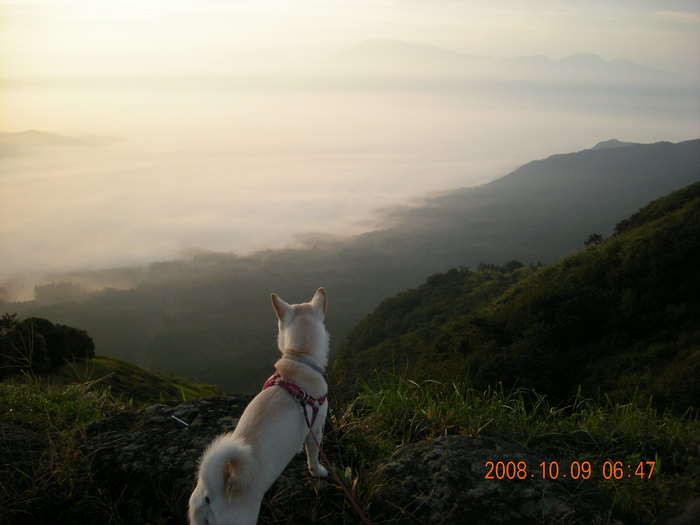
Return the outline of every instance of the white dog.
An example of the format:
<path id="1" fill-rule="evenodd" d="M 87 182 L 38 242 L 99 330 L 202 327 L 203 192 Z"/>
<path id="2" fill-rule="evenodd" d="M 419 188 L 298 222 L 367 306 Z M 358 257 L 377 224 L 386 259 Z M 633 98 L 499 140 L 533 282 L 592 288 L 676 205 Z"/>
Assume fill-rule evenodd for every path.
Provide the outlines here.
<path id="1" fill-rule="evenodd" d="M 323 323 L 328 297 L 323 288 L 319 288 L 310 302 L 291 306 L 272 293 L 271 300 L 278 319 L 278 346 L 283 356 L 275 363 L 276 371 L 244 411 L 234 431 L 216 438 L 203 455 L 198 472 L 198 483 L 189 500 L 189 520 L 192 525 L 247 525 L 256 523 L 263 495 L 305 443 L 308 468 L 312 475 L 326 477 L 328 472 L 319 463 L 317 442 L 320 443 L 328 406 L 326 401 L 327 387 L 324 370 L 327 363 L 329 338 Z M 311 436 L 310 427 L 316 438 Z"/>

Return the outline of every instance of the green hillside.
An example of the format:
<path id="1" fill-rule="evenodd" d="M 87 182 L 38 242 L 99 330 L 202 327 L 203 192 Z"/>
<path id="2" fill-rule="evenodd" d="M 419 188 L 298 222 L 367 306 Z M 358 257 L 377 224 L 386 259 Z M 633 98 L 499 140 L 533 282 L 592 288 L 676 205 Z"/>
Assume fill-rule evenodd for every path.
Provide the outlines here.
<path id="1" fill-rule="evenodd" d="M 78 359 L 64 364 L 53 371 L 45 374 L 21 373 L 10 376 L 0 383 L 0 387 L 18 391 L 28 388 L 49 392 L 61 391 L 72 386 L 79 386 L 80 390 L 86 392 L 92 391 L 101 396 L 106 396 L 113 401 L 137 405 L 160 402 L 168 400 L 183 401 L 222 394 L 217 386 L 201 384 L 179 377 L 154 374 L 128 362 L 105 356 L 96 356 L 89 359 Z"/>
<path id="2" fill-rule="evenodd" d="M 696 380 L 700 371 L 700 273 L 700 182 L 653 202 L 617 226 L 614 236 L 547 267 L 532 269 L 512 263 L 502 267 L 484 267 L 476 272 L 463 269 L 433 276 L 422 286 L 386 301 L 351 331 L 332 366 L 338 382 L 346 392 L 351 391 L 356 378 L 367 378 L 373 369 L 397 371 L 413 379 L 451 381 L 468 377 L 477 387 L 500 382 L 507 386 L 520 385 L 559 398 L 569 398 L 580 386 L 585 395 L 611 394 L 615 399 L 644 401 L 651 395 L 656 404 L 681 409 L 700 406 L 700 391 Z"/>
<path id="3" fill-rule="evenodd" d="M 167 400 L 187 400 L 203 397 L 212 396 L 222 393 L 217 386 L 200 384 L 178 377 L 165 376 L 149 372 L 130 363 L 109 357 L 97 356 L 92 359 L 65 365 L 46 379 L 50 384 L 92 383 L 100 389 L 109 389 L 111 395 L 118 398 L 129 399 L 139 403 L 149 403 Z"/>
<path id="4" fill-rule="evenodd" d="M 43 434 L 60 431 L 87 423 L 125 409 L 140 409 L 146 404 L 167 401 L 183 401 L 222 394 L 218 387 L 197 384 L 183 379 L 152 374 L 132 364 L 111 358 L 98 357 L 65 365 L 50 375 L 27 374 L 14 376 L 0 383 L 0 424 L 18 425 Z"/>

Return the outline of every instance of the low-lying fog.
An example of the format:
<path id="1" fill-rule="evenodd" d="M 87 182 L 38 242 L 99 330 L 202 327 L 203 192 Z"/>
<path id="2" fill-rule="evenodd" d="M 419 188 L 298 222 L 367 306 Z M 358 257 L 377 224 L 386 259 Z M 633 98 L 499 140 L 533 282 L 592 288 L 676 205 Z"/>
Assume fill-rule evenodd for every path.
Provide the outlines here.
<path id="1" fill-rule="evenodd" d="M 164 80 L 73 79 L 68 81 L 4 82 L 1 86 L 4 114 L 22 118 L 26 128 L 57 134 L 21 133 L 24 129 L 3 129 L 0 175 L 0 245 L 3 251 L 0 279 L 6 298 L 30 298 L 38 278 L 45 273 L 141 264 L 180 257 L 198 249 L 241 253 L 304 242 L 300 234 L 349 235 L 381 227 L 382 208 L 413 202 L 430 192 L 480 184 L 504 175 L 525 162 L 553 154 L 581 150 L 609 138 L 639 142 L 676 141 L 700 137 L 697 102 L 691 91 L 675 88 L 636 90 L 620 85 L 598 89 L 582 84 L 544 90 L 502 83 L 474 88 L 464 84 L 323 85 L 309 86 L 301 82 L 285 87 L 268 78 L 265 85 L 239 84 L 235 80 L 189 83 L 176 79 Z"/>

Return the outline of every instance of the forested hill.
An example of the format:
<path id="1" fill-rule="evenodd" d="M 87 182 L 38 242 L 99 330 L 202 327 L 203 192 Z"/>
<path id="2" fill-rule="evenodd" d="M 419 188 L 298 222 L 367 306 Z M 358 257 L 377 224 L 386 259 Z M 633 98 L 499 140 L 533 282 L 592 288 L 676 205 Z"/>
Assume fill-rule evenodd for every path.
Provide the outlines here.
<path id="1" fill-rule="evenodd" d="M 502 263 L 515 259 L 525 262 L 551 262 L 580 248 L 590 233 L 611 234 L 616 223 L 656 198 L 700 180 L 700 139 L 678 143 L 624 144 L 607 148 L 596 147 L 578 152 L 555 155 L 528 163 L 506 176 L 479 187 L 452 191 L 430 199 L 421 207 L 396 210 L 392 217 L 396 227 L 368 235 L 363 241 L 366 245 L 388 250 L 408 264 L 419 261 L 429 253 L 446 265 L 445 269 L 458 266 L 474 266 L 482 262 Z"/>
<path id="2" fill-rule="evenodd" d="M 482 262 L 501 264 L 516 258 L 526 264 L 550 263 L 580 248 L 592 233 L 610 235 L 616 223 L 652 200 L 700 179 L 700 139 L 676 144 L 663 143 L 585 150 L 532 162 L 501 179 L 477 188 L 456 190 L 425 200 L 420 206 L 395 209 L 377 230 L 347 239 L 307 238 L 309 244 L 295 248 L 263 251 L 243 258 L 230 253 L 204 253 L 185 260 L 157 262 L 144 267 L 112 269 L 55 276 L 54 282 L 36 288 L 36 301 L 0 304 L 1 311 L 15 313 L 22 317 L 40 317 L 87 330 L 94 340 L 97 353 L 127 360 L 154 372 L 190 377 L 206 383 L 215 383 L 232 392 L 254 392 L 269 375 L 271 363 L 276 359 L 275 322 L 268 295 L 272 290 L 291 302 L 305 301 L 320 284 L 329 290 L 330 304 L 327 320 L 333 352 L 351 328 L 383 299 L 423 282 L 428 275 L 461 266 L 475 267 Z"/>
<path id="3" fill-rule="evenodd" d="M 552 265 L 535 269 L 512 262 L 502 267 L 486 266 L 475 272 L 465 269 L 434 275 L 422 286 L 387 300 L 352 330 L 332 366 L 337 381 L 346 391 L 352 389 L 355 378 L 371 378 L 374 369 L 405 373 L 410 378 L 451 382 L 468 375 L 478 388 L 501 382 L 506 386 L 521 385 L 562 399 L 575 394 L 580 384 L 584 394 L 595 396 L 607 392 L 623 403 L 635 398 L 643 403 L 650 394 L 656 404 L 681 409 L 700 406 L 700 283 L 700 183 L 696 183 L 653 202 L 617 226 L 614 235 Z"/>

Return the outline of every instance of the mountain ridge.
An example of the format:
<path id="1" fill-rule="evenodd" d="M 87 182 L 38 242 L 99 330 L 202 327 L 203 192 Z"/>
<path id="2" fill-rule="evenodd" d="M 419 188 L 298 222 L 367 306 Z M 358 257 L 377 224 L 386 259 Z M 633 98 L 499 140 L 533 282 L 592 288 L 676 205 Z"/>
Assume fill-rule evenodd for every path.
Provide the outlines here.
<path id="1" fill-rule="evenodd" d="M 508 58 L 498 58 L 458 52 L 432 45 L 398 40 L 375 39 L 362 41 L 328 59 L 327 63 L 359 69 L 381 66 L 383 73 L 417 71 L 423 70 L 455 74 L 467 74 L 473 70 L 481 70 L 486 76 L 527 75 L 553 75 L 560 80 L 565 80 L 564 74 L 583 73 L 593 74 L 602 80 L 608 75 L 651 81 L 663 81 L 678 80 L 677 76 L 664 71 L 643 66 L 625 58 L 618 58 L 607 60 L 594 53 L 576 53 L 556 60 L 544 55 L 523 56 Z"/>
<path id="2" fill-rule="evenodd" d="M 118 136 L 98 135 L 82 136 L 78 137 L 68 136 L 56 133 L 33 129 L 29 129 L 19 132 L 0 132 L 0 155 L 8 157 L 13 156 L 29 155 L 38 150 L 58 150 L 72 148 L 80 148 L 107 145 L 123 141 L 124 139 Z"/>

